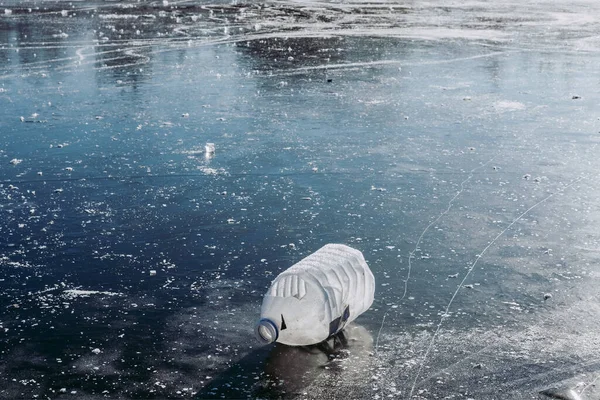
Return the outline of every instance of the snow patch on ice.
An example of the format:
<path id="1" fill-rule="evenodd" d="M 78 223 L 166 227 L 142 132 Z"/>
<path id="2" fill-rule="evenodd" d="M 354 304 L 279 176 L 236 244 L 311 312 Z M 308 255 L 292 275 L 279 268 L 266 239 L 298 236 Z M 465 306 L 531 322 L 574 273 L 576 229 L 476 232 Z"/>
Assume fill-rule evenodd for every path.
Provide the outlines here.
<path id="1" fill-rule="evenodd" d="M 523 110 L 526 108 L 524 104 L 519 102 L 513 101 L 499 101 L 494 104 L 495 108 L 500 111 L 512 111 Z"/>

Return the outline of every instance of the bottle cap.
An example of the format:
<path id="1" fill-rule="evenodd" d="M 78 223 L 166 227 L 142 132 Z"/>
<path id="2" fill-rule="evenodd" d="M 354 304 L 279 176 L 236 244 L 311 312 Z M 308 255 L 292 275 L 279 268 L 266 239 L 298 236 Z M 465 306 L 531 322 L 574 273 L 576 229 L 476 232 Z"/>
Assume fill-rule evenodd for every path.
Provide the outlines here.
<path id="1" fill-rule="evenodd" d="M 276 341 L 278 337 L 278 329 L 274 322 L 267 318 L 263 318 L 258 321 L 255 328 L 255 335 L 259 341 L 265 344 L 268 344 Z"/>

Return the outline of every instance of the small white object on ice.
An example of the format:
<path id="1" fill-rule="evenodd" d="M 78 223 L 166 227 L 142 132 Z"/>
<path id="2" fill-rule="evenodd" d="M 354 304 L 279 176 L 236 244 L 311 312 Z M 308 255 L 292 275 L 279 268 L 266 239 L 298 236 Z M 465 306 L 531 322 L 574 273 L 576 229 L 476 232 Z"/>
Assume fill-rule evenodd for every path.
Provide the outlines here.
<path id="1" fill-rule="evenodd" d="M 65 170 L 71 172 L 73 171 L 73 168 L 71 167 L 66 167 Z"/>
<path id="2" fill-rule="evenodd" d="M 458 278 L 459 273 L 458 275 L 458 273 L 454 273 L 456 274 L 448 275 L 448 278 Z"/>
<path id="3" fill-rule="evenodd" d="M 182 117 L 187 118 L 189 117 L 189 113 L 184 113 L 183 112 Z"/>
<path id="4" fill-rule="evenodd" d="M 62 188 L 58 188 L 53 191 L 56 193 L 62 193 L 63 191 L 63 189 Z"/>
<path id="5" fill-rule="evenodd" d="M 94 348 L 92 351 L 92 353 L 97 354 L 101 353 L 101 350 L 98 348 Z"/>
<path id="6" fill-rule="evenodd" d="M 215 152 L 215 144 L 213 143 L 206 143 L 205 148 L 206 154 L 214 154 Z"/>
<path id="7" fill-rule="evenodd" d="M 68 16 L 68 12 L 67 10 L 63 10 L 62 9 L 61 14 L 63 17 L 67 17 Z"/>
<path id="8" fill-rule="evenodd" d="M 10 15 L 12 14 L 12 10 L 8 9 L 5 9 L 4 12 L 5 15 Z"/>
<path id="9" fill-rule="evenodd" d="M 155 276 L 157 273 L 157 271 L 155 270 L 150 270 L 149 273 L 150 276 Z"/>
<path id="10" fill-rule="evenodd" d="M 552 298 L 552 294 L 548 293 L 545 293 L 544 296 L 544 300 L 548 300 L 548 299 Z"/>
<path id="11" fill-rule="evenodd" d="M 231 218 L 229 218 L 228 220 L 227 218 L 227 223 L 230 224 L 234 224 L 236 222 L 235 219 Z"/>
<path id="12" fill-rule="evenodd" d="M 19 159 L 15 158 L 11 160 L 10 159 L 10 164 L 15 165 L 17 165 L 21 163 L 22 161 L 22 159 Z"/>
<path id="13" fill-rule="evenodd" d="M 168 6 L 169 4 L 168 0 L 163 0 L 162 2 L 163 6 Z"/>
<path id="14" fill-rule="evenodd" d="M 465 287 L 463 288 L 472 289 L 475 287 L 471 284 L 467 284 L 463 286 Z"/>
<path id="15" fill-rule="evenodd" d="M 67 389 L 66 388 L 62 388 L 58 391 L 61 393 L 66 393 Z"/>
<path id="16" fill-rule="evenodd" d="M 20 116 L 20 121 L 23 122 L 25 121 L 25 118 L 22 116 Z"/>

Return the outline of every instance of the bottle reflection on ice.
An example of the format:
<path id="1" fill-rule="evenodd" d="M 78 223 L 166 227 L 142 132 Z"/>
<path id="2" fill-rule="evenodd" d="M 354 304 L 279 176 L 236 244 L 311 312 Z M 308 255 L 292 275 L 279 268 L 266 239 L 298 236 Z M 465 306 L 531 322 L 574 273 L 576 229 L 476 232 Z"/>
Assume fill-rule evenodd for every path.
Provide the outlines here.
<path id="1" fill-rule="evenodd" d="M 341 244 L 328 244 L 278 275 L 272 283 L 263 300 L 260 319 L 255 328 L 256 337 L 264 343 L 279 342 L 287 345 L 300 346 L 319 343 L 340 331 L 349 323 L 369 308 L 373 302 L 375 284 L 373 275 L 360 251 Z"/>

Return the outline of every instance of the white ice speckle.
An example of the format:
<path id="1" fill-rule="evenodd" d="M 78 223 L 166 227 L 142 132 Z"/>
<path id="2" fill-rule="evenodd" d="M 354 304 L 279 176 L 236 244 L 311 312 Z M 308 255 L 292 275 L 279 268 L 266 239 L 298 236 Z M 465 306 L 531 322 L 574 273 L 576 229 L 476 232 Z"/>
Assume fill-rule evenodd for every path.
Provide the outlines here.
<path id="1" fill-rule="evenodd" d="M 155 270 L 150 270 L 149 273 L 150 276 L 155 276 L 157 273 L 157 271 Z"/>
<path id="2" fill-rule="evenodd" d="M 92 353 L 97 354 L 101 353 L 101 350 L 98 348 L 94 348 L 92 351 Z"/>

